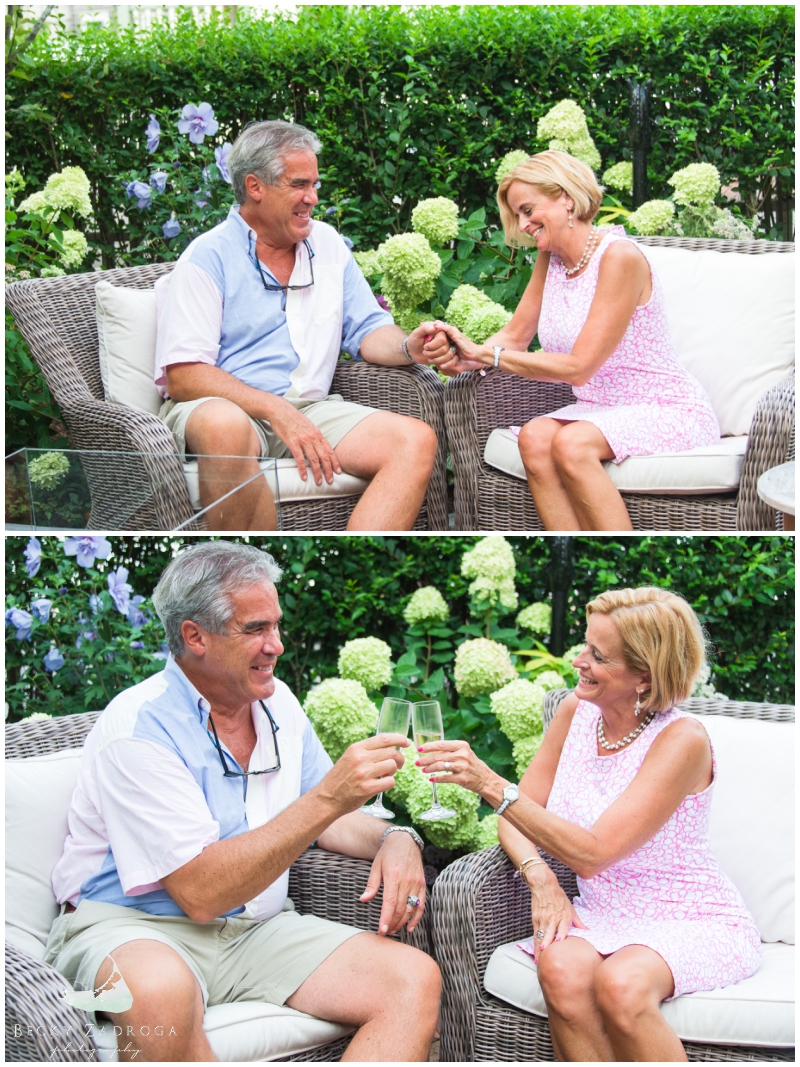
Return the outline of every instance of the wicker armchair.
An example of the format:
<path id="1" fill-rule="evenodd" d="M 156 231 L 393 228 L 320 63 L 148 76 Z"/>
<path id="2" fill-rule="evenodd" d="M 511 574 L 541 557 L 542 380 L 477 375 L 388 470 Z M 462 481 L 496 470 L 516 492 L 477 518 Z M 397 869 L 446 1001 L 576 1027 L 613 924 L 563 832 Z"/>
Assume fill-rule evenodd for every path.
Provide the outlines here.
<path id="1" fill-rule="evenodd" d="M 566 384 L 537 382 L 492 369 L 465 373 L 449 380 L 445 390 L 445 421 L 455 477 L 455 529 L 460 530 L 543 530 L 527 484 L 488 465 L 483 459 L 486 442 L 494 429 L 519 424 L 575 401 L 571 388 Z M 759 475 L 794 456 L 794 372 L 762 395 L 752 423 L 738 492 L 706 495 L 662 495 L 622 492 L 635 530 L 774 530 L 781 527 L 776 511 L 762 502 L 755 491 Z M 759 254 L 794 252 L 794 243 L 653 237 L 636 239 L 639 243 L 702 250 Z"/>
<path id="2" fill-rule="evenodd" d="M 173 264 L 153 265 L 13 283 L 6 290 L 6 302 L 63 413 L 73 449 L 145 453 L 116 474 L 102 457 L 85 457 L 83 463 L 93 500 L 89 529 L 170 530 L 192 518 L 194 513 L 183 470 L 170 432 L 157 416 L 105 401 L 99 364 L 94 287 L 100 279 L 124 288 L 149 289 Z M 447 530 L 448 516 L 442 382 L 432 370 L 423 366 L 389 368 L 366 363 L 339 361 L 331 389 L 347 400 L 420 418 L 434 428 L 441 443 L 426 498 L 414 529 Z M 282 506 L 283 528 L 320 531 L 344 529 L 358 498 L 350 496 L 286 502 Z M 124 523 L 115 512 L 114 500 L 126 500 Z M 131 498 L 142 500 L 142 506 L 129 516 Z"/>
<path id="3" fill-rule="evenodd" d="M 500 845 L 462 858 L 443 870 L 435 884 L 431 910 L 434 949 L 443 977 L 440 1060 L 452 1062 L 522 1062 L 555 1060 L 547 1019 L 520 1010 L 487 992 L 483 986 L 484 972 L 495 948 L 518 939 L 524 940 L 531 936 L 530 893 L 515 875 L 514 868 Z M 705 715 L 715 714 L 793 723 L 795 710 L 791 706 L 691 699 L 681 705 L 682 709 Z M 794 1049 L 684 1043 L 689 1061 L 794 1060 Z M 571 899 L 578 895 L 575 874 L 561 862 L 545 856 L 564 890 Z M 544 708 L 545 729 L 568 690 L 551 690 L 546 696 Z"/>
<path id="4" fill-rule="evenodd" d="M 60 994 L 65 982 L 52 967 L 7 941 L 6 946 L 6 1057 L 9 1062 L 23 1061 L 46 1062 L 52 1059 L 53 1037 L 48 1038 L 50 1030 L 59 1035 L 69 1034 L 69 1026 L 76 1037 L 74 1050 L 59 1053 L 59 1058 L 69 1062 L 97 1062 L 97 1051 L 91 1037 L 86 1036 L 87 1017 L 84 1013 L 66 1004 Z M 370 862 L 312 848 L 303 853 L 290 869 L 289 894 L 299 913 L 313 913 L 333 921 L 377 930 L 382 894 L 366 905 L 357 901 L 369 876 Z M 14 724 L 5 727 L 6 758 L 18 760 L 69 749 L 80 749 L 100 712 L 88 712 L 54 719 Z M 285 1057 L 286 1061 L 338 1061 L 350 1040 L 348 1036 L 312 1050 Z M 429 917 L 426 913 L 419 925 L 410 935 L 402 931 L 398 939 L 431 953 Z"/>

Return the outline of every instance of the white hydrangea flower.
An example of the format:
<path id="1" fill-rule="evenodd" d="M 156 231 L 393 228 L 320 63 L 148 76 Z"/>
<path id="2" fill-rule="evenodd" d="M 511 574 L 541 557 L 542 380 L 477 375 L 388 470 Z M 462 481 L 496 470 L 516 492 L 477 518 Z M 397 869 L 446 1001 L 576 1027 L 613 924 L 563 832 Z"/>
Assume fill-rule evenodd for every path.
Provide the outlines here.
<path id="1" fill-rule="evenodd" d="M 28 466 L 28 472 L 31 483 L 39 488 L 46 490 L 53 490 L 62 482 L 69 470 L 69 459 L 63 452 L 53 451 L 44 453 L 30 460 Z"/>
<path id="2" fill-rule="evenodd" d="M 468 592 L 482 607 L 472 613 L 481 615 L 486 611 L 483 605 L 487 604 L 494 608 L 502 608 L 504 613 L 514 611 L 518 605 L 518 598 L 513 579 L 503 579 L 499 582 L 485 576 L 479 576 L 469 585 Z"/>
<path id="3" fill-rule="evenodd" d="M 721 209 L 719 217 L 712 227 L 712 232 L 715 237 L 732 240 L 740 240 L 751 241 L 755 240 L 752 228 L 742 220 L 733 215 L 729 209 Z"/>
<path id="4" fill-rule="evenodd" d="M 517 677 L 506 646 L 485 637 L 465 641 L 456 651 L 454 667 L 454 679 L 456 688 L 461 695 L 467 697 L 493 692 Z"/>
<path id="5" fill-rule="evenodd" d="M 633 192 L 633 166 L 631 161 L 621 161 L 605 170 L 602 176 L 602 180 L 603 184 L 611 188 L 630 194 Z"/>
<path id="6" fill-rule="evenodd" d="M 495 172 L 496 183 L 500 184 L 504 177 L 520 164 L 524 162 L 529 158 L 529 154 L 521 150 L 513 150 L 503 156 L 498 165 Z"/>
<path id="7" fill-rule="evenodd" d="M 675 188 L 674 201 L 679 204 L 703 205 L 712 203 L 719 192 L 721 185 L 719 170 L 713 164 L 705 163 L 694 163 L 676 172 L 668 179 L 668 183 Z"/>
<path id="8" fill-rule="evenodd" d="M 44 191 L 37 191 L 32 194 L 19 203 L 18 209 L 19 213 L 35 213 L 42 214 L 49 213 L 53 211 L 52 205 L 50 205 Z"/>
<path id="9" fill-rule="evenodd" d="M 551 150 L 564 152 L 583 162 L 593 170 L 599 169 L 602 159 L 591 137 L 587 136 L 572 140 L 562 140 L 555 138 L 550 141 L 548 146 Z"/>
<path id="10" fill-rule="evenodd" d="M 66 275 L 66 271 L 59 266 L 52 264 L 43 268 L 40 273 L 40 277 L 44 278 L 51 277 L 61 277 Z"/>
<path id="11" fill-rule="evenodd" d="M 462 332 L 466 332 L 466 327 L 469 316 L 477 309 L 493 303 L 489 297 L 475 286 L 465 284 L 457 287 L 452 294 L 446 310 L 446 318 L 447 322 L 457 327 Z"/>
<path id="12" fill-rule="evenodd" d="M 379 264 L 384 273 L 381 285 L 381 290 L 393 311 L 410 310 L 433 295 L 436 280 L 441 272 L 441 260 L 425 237 L 418 233 L 407 233 L 392 236 L 378 247 Z"/>
<path id="13" fill-rule="evenodd" d="M 79 267 L 88 252 L 88 242 L 83 234 L 75 230 L 66 230 L 62 235 L 63 252 L 59 257 L 61 263 L 66 267 Z"/>
<path id="14" fill-rule="evenodd" d="M 35 712 L 27 716 L 25 721 L 29 721 L 48 720 L 54 718 L 53 714 L 41 712 Z"/>
<path id="15" fill-rule="evenodd" d="M 565 688 L 565 679 L 559 673 L 554 670 L 546 670 L 537 675 L 534 680 L 535 683 L 541 686 L 546 690 Z"/>
<path id="16" fill-rule="evenodd" d="M 377 250 L 366 250 L 353 253 L 353 257 L 365 276 L 367 278 L 378 275 L 383 272 L 380 263 L 380 259 Z"/>
<path id="17" fill-rule="evenodd" d="M 310 691 L 306 698 L 304 709 L 309 717 L 323 746 L 334 761 L 338 760 L 349 745 L 373 735 L 377 727 L 378 711 L 371 701 L 363 685 L 359 681 L 334 678 L 326 680 Z"/>
<path id="18" fill-rule="evenodd" d="M 579 643 L 570 647 L 565 653 L 563 657 L 563 661 L 570 663 L 585 649 L 585 643 Z"/>
<path id="19" fill-rule="evenodd" d="M 463 332 L 470 340 L 477 344 L 482 344 L 501 329 L 508 324 L 512 317 L 512 313 L 496 302 L 489 300 L 489 302 L 474 309 L 467 315 Z"/>
<path id="20" fill-rule="evenodd" d="M 512 547 L 506 539 L 499 535 L 491 535 L 482 539 L 462 557 L 461 574 L 466 578 L 486 577 L 498 583 L 504 580 L 513 580 L 516 573 L 516 565 Z"/>
<path id="21" fill-rule="evenodd" d="M 401 801 L 406 807 L 411 817 L 431 843 L 442 848 L 455 848 L 470 847 L 479 828 L 477 809 L 480 803 L 480 796 L 457 785 L 451 784 L 437 785 L 438 793 L 442 805 L 456 811 L 456 816 L 440 822 L 417 822 L 419 815 L 431 807 L 432 791 L 428 776 L 415 766 L 414 759 L 409 759 L 407 749 L 405 764 L 395 775 L 396 787 L 388 795 Z"/>
<path id="22" fill-rule="evenodd" d="M 517 625 L 534 633 L 549 634 L 551 629 L 552 611 L 550 604 L 542 602 L 537 602 L 523 609 L 516 618 Z"/>
<path id="23" fill-rule="evenodd" d="M 472 843 L 474 852 L 490 848 L 499 843 L 498 832 L 499 817 L 494 813 L 490 813 L 479 820 L 477 831 Z"/>
<path id="24" fill-rule="evenodd" d="M 449 608 L 443 597 L 434 586 L 426 586 L 415 591 L 411 597 L 403 612 L 403 616 L 409 627 L 420 624 L 429 625 L 447 622 L 450 613 Z"/>
<path id="25" fill-rule="evenodd" d="M 579 159 L 593 169 L 597 169 L 601 163 L 601 158 L 590 135 L 584 111 L 574 100 L 564 99 L 557 104 L 537 123 L 537 139 L 549 142 L 548 147 L 552 150 L 565 152 Z"/>
<path id="26" fill-rule="evenodd" d="M 432 246 L 441 246 L 458 235 L 458 206 L 454 201 L 441 196 L 420 201 L 412 211 L 411 217 L 412 227 L 414 231 L 425 236 Z"/>
<path id="27" fill-rule="evenodd" d="M 338 656 L 338 669 L 342 678 L 354 680 L 361 683 L 367 691 L 373 691 L 386 685 L 390 682 L 392 674 L 391 649 L 387 643 L 374 637 L 352 639 L 345 643 Z"/>
<path id="28" fill-rule="evenodd" d="M 517 679 L 491 693 L 490 700 L 492 712 L 496 715 L 501 730 L 512 741 L 517 741 L 534 734 L 541 734 L 543 730 L 542 712 L 545 688 L 536 681 Z"/>
<path id="29" fill-rule="evenodd" d="M 652 200 L 644 203 L 628 217 L 627 224 L 634 228 L 637 234 L 644 236 L 663 234 L 672 224 L 675 208 L 674 202 L 662 200 Z"/>
<path id="30" fill-rule="evenodd" d="M 512 753 L 515 763 L 515 769 L 518 779 L 522 777 L 541 745 L 543 738 L 543 734 L 537 734 L 522 739 L 513 744 Z"/>

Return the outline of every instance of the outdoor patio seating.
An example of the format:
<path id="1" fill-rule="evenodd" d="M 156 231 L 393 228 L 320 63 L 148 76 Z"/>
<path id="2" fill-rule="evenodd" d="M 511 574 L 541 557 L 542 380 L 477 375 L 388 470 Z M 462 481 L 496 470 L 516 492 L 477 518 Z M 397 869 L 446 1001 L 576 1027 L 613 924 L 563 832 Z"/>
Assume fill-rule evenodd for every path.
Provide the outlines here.
<path id="1" fill-rule="evenodd" d="M 710 828 L 712 846 L 719 863 L 739 889 L 761 932 L 764 954 L 758 973 L 741 983 L 708 993 L 687 994 L 661 1006 L 665 1017 L 683 1042 L 690 1061 L 794 1060 L 794 707 L 691 698 L 680 706 L 701 717 L 713 744 L 718 764 Z M 446 868 L 435 882 L 432 909 L 434 947 L 443 978 L 441 1061 L 537 1061 L 554 1059 L 544 1004 L 532 958 L 515 947 L 515 942 L 531 937 L 530 893 L 500 846 L 466 856 Z M 552 857 L 548 861 L 571 899 L 578 893 L 574 873 Z M 547 724 L 567 690 L 549 691 L 544 708 Z"/>
<path id="2" fill-rule="evenodd" d="M 707 390 L 722 428 L 720 445 L 669 455 L 634 457 L 605 466 L 624 501 L 636 530 L 776 530 L 782 522 L 775 510 L 759 499 L 755 485 L 763 472 L 794 457 L 794 244 L 764 241 L 751 242 L 664 237 L 639 237 L 662 281 L 672 333 L 680 360 Z M 527 483 L 516 439 L 510 429 L 574 400 L 570 386 L 531 381 L 501 371 L 469 372 L 449 380 L 445 392 L 445 420 L 455 476 L 455 528 L 459 530 L 542 530 Z"/>
<path id="3" fill-rule="evenodd" d="M 155 343 L 155 298 L 151 287 L 173 264 L 153 265 L 17 282 L 6 288 L 7 303 L 64 416 L 73 449 L 151 454 L 128 466 L 115 486 L 107 464 L 85 466 L 92 494 L 91 529 L 173 530 L 199 510 L 196 461 L 181 465 L 171 434 L 157 416 L 161 401 L 152 380 Z M 447 530 L 448 516 L 442 382 L 433 370 L 420 366 L 391 368 L 363 362 L 341 360 L 335 373 L 331 391 L 350 401 L 417 417 L 434 427 L 441 444 L 423 507 L 414 529 Z M 279 461 L 279 483 L 283 529 L 342 530 L 367 483 L 348 475 L 337 476 L 332 486 L 302 482 L 292 459 Z M 120 525 L 114 512 L 112 496 L 135 492 L 148 502 Z"/>
<path id="4" fill-rule="evenodd" d="M 49 929 L 58 912 L 51 885 L 51 872 L 61 854 L 67 831 L 67 810 L 76 781 L 83 743 L 99 712 L 8 725 L 6 734 L 6 1061 L 69 1062 L 116 1060 L 114 1032 L 102 1038 L 99 1056 L 93 1038 L 87 1035 L 87 1016 L 64 1002 L 62 992 L 69 984 L 42 959 Z M 248 1001 L 209 1007 L 203 1024 L 219 1061 L 337 1061 L 349 1042 L 351 1028 L 319 1020 L 286 1007 Z M 297 910 L 369 929 L 377 929 L 381 896 L 368 904 L 358 903 L 370 871 L 370 862 L 310 848 L 291 867 L 289 892 Z M 410 936 L 402 932 L 401 939 L 423 950 L 430 951 L 428 914 Z M 70 1044 L 73 1051 L 52 1052 Z"/>

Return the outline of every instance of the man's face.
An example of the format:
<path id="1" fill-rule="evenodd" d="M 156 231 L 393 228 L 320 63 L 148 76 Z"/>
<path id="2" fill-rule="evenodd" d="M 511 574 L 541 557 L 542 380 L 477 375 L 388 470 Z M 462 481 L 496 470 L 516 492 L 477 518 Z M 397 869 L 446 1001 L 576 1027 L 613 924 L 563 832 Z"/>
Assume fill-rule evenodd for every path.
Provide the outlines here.
<path id="1" fill-rule="evenodd" d="M 280 638 L 279 627 L 281 612 L 275 587 L 269 581 L 242 589 L 231 597 L 234 609 L 225 634 L 206 633 L 205 671 L 214 676 L 215 682 L 224 684 L 227 702 L 233 707 L 268 699 L 275 691 L 273 672 L 277 659 L 284 651 Z"/>
<path id="2" fill-rule="evenodd" d="M 262 199 L 254 209 L 268 242 L 278 247 L 290 247 L 309 237 L 312 229 L 312 211 L 318 200 L 315 186 L 319 179 L 316 155 L 312 152 L 296 152 L 284 157 L 285 169 L 277 185 L 269 185 L 259 182 Z"/>

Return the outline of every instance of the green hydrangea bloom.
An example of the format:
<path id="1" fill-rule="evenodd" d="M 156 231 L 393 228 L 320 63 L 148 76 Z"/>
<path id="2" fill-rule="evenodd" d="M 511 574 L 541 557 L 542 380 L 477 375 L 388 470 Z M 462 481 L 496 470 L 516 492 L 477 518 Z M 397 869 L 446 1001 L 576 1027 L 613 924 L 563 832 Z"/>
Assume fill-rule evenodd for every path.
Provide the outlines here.
<path id="1" fill-rule="evenodd" d="M 454 679 L 457 691 L 463 696 L 470 697 L 493 692 L 517 677 L 507 646 L 486 638 L 477 638 L 465 642 L 456 649 L 454 668 Z"/>
<path id="2" fill-rule="evenodd" d="M 472 843 L 474 851 L 478 851 L 493 847 L 499 843 L 498 834 L 499 817 L 493 813 L 485 816 L 479 821 L 477 831 Z"/>
<path id="3" fill-rule="evenodd" d="M 498 583 L 507 580 L 513 580 L 516 573 L 516 565 L 512 547 L 506 539 L 499 535 L 492 535 L 482 539 L 470 550 L 463 555 L 461 565 L 461 574 L 466 578 L 486 577 Z"/>
<path id="4" fill-rule="evenodd" d="M 69 459 L 63 452 L 53 451 L 40 455 L 29 461 L 28 470 L 31 483 L 36 487 L 47 490 L 55 489 L 63 480 L 69 471 Z"/>
<path id="5" fill-rule="evenodd" d="M 543 733 L 541 733 L 521 739 L 514 744 L 512 750 L 512 755 L 515 762 L 515 769 L 517 776 L 521 779 L 530 763 L 541 745 L 543 738 Z"/>
<path id="6" fill-rule="evenodd" d="M 52 212 L 52 207 L 48 201 L 44 191 L 37 191 L 32 194 L 19 203 L 18 208 L 19 213 L 27 213 L 48 214 Z"/>
<path id="7" fill-rule="evenodd" d="M 467 320 L 472 313 L 479 308 L 494 303 L 485 293 L 474 286 L 465 284 L 456 288 L 452 294 L 446 310 L 446 318 L 447 322 L 457 327 L 462 332 L 466 332 Z"/>
<path id="8" fill-rule="evenodd" d="M 631 161 L 621 161 L 605 170 L 602 176 L 602 180 L 603 184 L 613 189 L 632 194 L 633 190 L 633 166 Z"/>
<path id="9" fill-rule="evenodd" d="M 545 688 L 537 683 L 519 678 L 493 692 L 490 697 L 491 708 L 497 719 L 501 730 L 513 742 L 543 731 L 542 710 Z"/>
<path id="10" fill-rule="evenodd" d="M 472 341 L 477 344 L 482 344 L 490 337 L 506 326 L 512 317 L 512 313 L 499 304 L 490 300 L 488 303 L 474 309 L 467 315 L 463 333 Z"/>
<path id="11" fill-rule="evenodd" d="M 62 236 L 63 252 L 59 255 L 60 262 L 66 267 L 79 267 L 88 252 L 88 242 L 83 234 L 75 230 L 66 230 Z"/>
<path id="12" fill-rule="evenodd" d="M 552 611 L 550 604 L 542 602 L 537 602 L 526 607 L 517 615 L 516 620 L 518 626 L 540 634 L 549 634 L 551 629 Z"/>
<path id="13" fill-rule="evenodd" d="M 700 697 L 708 699 L 728 700 L 728 696 L 716 690 L 711 680 L 711 669 L 708 663 L 704 663 L 698 676 L 691 694 L 692 697 Z"/>
<path id="14" fill-rule="evenodd" d="M 547 140 L 549 149 L 565 152 L 581 160 L 593 169 L 597 169 L 601 163 L 601 158 L 591 138 L 583 109 L 574 101 L 567 99 L 559 102 L 537 123 L 537 138 L 542 141 Z"/>
<path id="15" fill-rule="evenodd" d="M 26 183 L 24 176 L 19 170 L 14 170 L 6 173 L 5 178 L 5 188 L 6 194 L 13 197 L 25 187 Z"/>
<path id="16" fill-rule="evenodd" d="M 483 616 L 488 606 L 497 609 L 502 609 L 502 613 L 507 613 L 515 610 L 518 605 L 518 599 L 513 580 L 507 579 L 496 582 L 491 578 L 480 576 L 471 583 L 468 592 L 477 605 L 471 613 Z"/>
<path id="17" fill-rule="evenodd" d="M 458 812 L 455 817 L 439 822 L 418 821 L 419 815 L 430 808 L 432 803 L 432 788 L 427 776 L 420 770 L 408 756 L 405 750 L 406 760 L 404 767 L 395 775 L 396 787 L 386 795 L 391 798 L 396 796 L 406 807 L 412 820 L 424 831 L 425 836 L 432 844 L 442 848 L 455 848 L 470 847 L 479 828 L 477 809 L 480 803 L 479 796 L 457 785 L 447 784 L 438 786 L 438 793 L 441 804 Z"/>
<path id="18" fill-rule="evenodd" d="M 534 682 L 542 687 L 546 690 L 559 689 L 566 687 L 565 679 L 559 673 L 554 670 L 547 670 L 536 675 Z"/>
<path id="19" fill-rule="evenodd" d="M 694 163 L 676 172 L 668 179 L 668 183 L 675 188 L 674 199 L 676 203 L 681 204 L 703 205 L 712 203 L 719 191 L 721 184 L 719 171 L 713 164 L 705 163 Z"/>
<path id="20" fill-rule="evenodd" d="M 45 267 L 41 270 L 40 275 L 42 278 L 53 277 L 60 277 L 65 276 L 66 272 L 62 267 L 52 264 Z"/>
<path id="21" fill-rule="evenodd" d="M 454 201 L 441 196 L 420 201 L 413 210 L 411 216 L 412 227 L 414 231 L 425 236 L 432 246 L 441 246 L 458 235 L 458 206 Z"/>
<path id="22" fill-rule="evenodd" d="M 575 659 L 585 648 L 585 644 L 581 642 L 571 647 L 564 653 L 563 660 L 568 663 Z"/>
<path id="23" fill-rule="evenodd" d="M 520 164 L 524 162 L 529 158 L 529 154 L 521 150 L 513 150 L 503 156 L 499 163 L 495 172 L 495 178 L 498 186 L 504 177 Z"/>
<path id="24" fill-rule="evenodd" d="M 643 236 L 648 236 L 662 234 L 672 225 L 675 207 L 673 202 L 662 200 L 652 200 L 644 203 L 627 218 L 627 224 L 635 229 L 636 233 Z"/>
<path id="25" fill-rule="evenodd" d="M 353 253 L 353 257 L 367 279 L 382 273 L 382 268 L 380 264 L 380 258 L 377 250 L 366 250 Z"/>
<path id="26" fill-rule="evenodd" d="M 410 334 L 415 330 L 426 317 L 430 319 L 430 315 L 426 316 L 417 311 L 400 307 L 396 304 L 390 305 L 391 312 L 395 322 L 405 333 Z"/>
<path id="27" fill-rule="evenodd" d="M 559 139 L 552 139 L 548 146 L 551 150 L 564 152 L 583 162 L 593 170 L 599 169 L 602 159 L 592 139 L 589 136 L 571 141 L 563 141 Z"/>
<path id="28" fill-rule="evenodd" d="M 338 760 L 349 745 L 374 734 L 377 726 L 378 712 L 361 683 L 357 681 L 335 678 L 324 681 L 307 695 L 304 707 L 323 746 L 334 761 Z"/>
<path id="29" fill-rule="evenodd" d="M 51 719 L 55 716 L 49 713 L 39 712 L 34 712 L 27 716 L 25 721 L 35 721 L 42 720 Z"/>
<path id="30" fill-rule="evenodd" d="M 367 691 L 373 691 L 386 685 L 390 682 L 392 674 L 391 649 L 387 643 L 374 637 L 352 639 L 345 643 L 339 654 L 338 661 L 339 674 L 345 679 L 352 679 L 361 683 Z"/>
<path id="31" fill-rule="evenodd" d="M 721 209 L 719 216 L 712 226 L 712 236 L 730 240 L 737 240 L 754 241 L 755 237 L 751 226 L 732 214 L 729 209 Z"/>
<path id="32" fill-rule="evenodd" d="M 381 290 L 393 312 L 412 309 L 433 295 L 436 280 L 441 272 L 441 261 L 424 236 L 418 233 L 406 233 L 392 236 L 378 247 L 379 264 L 384 273 L 381 283 Z"/>
<path id="33" fill-rule="evenodd" d="M 437 589 L 431 585 L 415 590 L 403 612 L 403 617 L 409 626 L 420 625 L 432 626 L 446 622 L 450 613 L 448 605 Z"/>
<path id="34" fill-rule="evenodd" d="M 68 166 L 61 171 L 50 176 L 46 182 L 44 191 L 50 205 L 59 210 L 64 210 L 86 218 L 93 212 L 90 197 L 90 184 L 85 172 L 78 166 Z"/>

